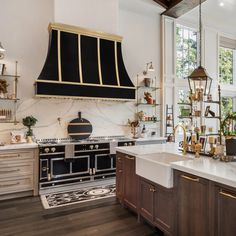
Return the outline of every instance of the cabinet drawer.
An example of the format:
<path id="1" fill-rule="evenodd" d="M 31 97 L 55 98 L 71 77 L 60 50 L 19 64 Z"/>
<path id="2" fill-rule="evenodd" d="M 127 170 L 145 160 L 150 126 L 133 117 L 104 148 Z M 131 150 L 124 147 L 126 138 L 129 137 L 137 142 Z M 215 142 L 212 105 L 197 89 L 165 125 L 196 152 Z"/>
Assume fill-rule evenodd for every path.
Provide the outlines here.
<path id="1" fill-rule="evenodd" d="M 32 190 L 33 188 L 33 181 L 31 176 L 27 176 L 29 177 L 7 179 L 3 180 L 0 181 L 0 195 L 5 194 L 7 194 L 17 192 Z"/>
<path id="2" fill-rule="evenodd" d="M 9 165 L 3 164 L 5 165 L 0 165 L 0 179 L 4 178 L 13 177 L 19 177 L 29 175 L 33 175 L 33 162 L 31 161 L 32 162 L 28 161 L 30 162 L 16 163 L 12 163 L 12 165 L 7 164 Z"/>
<path id="3" fill-rule="evenodd" d="M 28 151 L 23 152 L 1 152 L 0 155 L 0 165 L 6 164 L 14 162 L 16 162 L 24 160 L 33 159 L 34 156 L 34 152 L 32 151 Z"/>

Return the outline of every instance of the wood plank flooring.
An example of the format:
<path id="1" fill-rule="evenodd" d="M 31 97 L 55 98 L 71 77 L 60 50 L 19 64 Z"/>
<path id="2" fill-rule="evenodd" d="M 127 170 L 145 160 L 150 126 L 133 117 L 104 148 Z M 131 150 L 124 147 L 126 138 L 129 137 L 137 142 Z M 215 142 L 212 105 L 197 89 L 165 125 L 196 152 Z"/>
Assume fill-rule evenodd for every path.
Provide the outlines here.
<path id="1" fill-rule="evenodd" d="M 137 223 L 137 217 L 128 210 L 119 205 L 115 198 L 108 198 L 104 200 L 101 200 L 84 203 L 76 204 L 70 206 L 62 207 L 46 210 L 44 210 L 38 197 L 28 197 L 11 200 L 0 201 L 0 235 L 3 236 L 66 236 L 142 236 L 161 236 L 162 234 L 150 226 L 144 223 Z"/>

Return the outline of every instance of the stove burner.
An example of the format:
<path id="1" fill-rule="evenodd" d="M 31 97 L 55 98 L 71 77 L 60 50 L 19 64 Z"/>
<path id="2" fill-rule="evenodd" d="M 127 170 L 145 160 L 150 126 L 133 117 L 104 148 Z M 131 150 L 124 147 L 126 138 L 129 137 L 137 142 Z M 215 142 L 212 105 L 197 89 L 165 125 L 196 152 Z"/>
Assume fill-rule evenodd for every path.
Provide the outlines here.
<path id="1" fill-rule="evenodd" d="M 37 144 L 45 146 L 46 145 L 64 145 L 72 143 L 82 143 L 80 144 L 88 143 L 105 142 L 109 142 L 114 141 L 119 142 L 129 142 L 133 141 L 133 140 L 124 136 L 99 136 L 95 137 L 91 137 L 83 140 L 74 139 L 70 138 L 52 139 L 41 139 L 37 140 Z"/>

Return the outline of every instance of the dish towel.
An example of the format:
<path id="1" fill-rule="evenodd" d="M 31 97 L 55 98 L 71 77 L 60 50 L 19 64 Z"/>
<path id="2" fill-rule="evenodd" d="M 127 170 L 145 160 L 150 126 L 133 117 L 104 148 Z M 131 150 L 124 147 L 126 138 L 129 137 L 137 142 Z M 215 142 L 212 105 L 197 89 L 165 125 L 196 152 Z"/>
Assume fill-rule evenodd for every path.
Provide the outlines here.
<path id="1" fill-rule="evenodd" d="M 75 146 L 72 144 L 67 144 L 69 145 L 65 145 L 65 159 L 73 159 L 74 157 Z"/>

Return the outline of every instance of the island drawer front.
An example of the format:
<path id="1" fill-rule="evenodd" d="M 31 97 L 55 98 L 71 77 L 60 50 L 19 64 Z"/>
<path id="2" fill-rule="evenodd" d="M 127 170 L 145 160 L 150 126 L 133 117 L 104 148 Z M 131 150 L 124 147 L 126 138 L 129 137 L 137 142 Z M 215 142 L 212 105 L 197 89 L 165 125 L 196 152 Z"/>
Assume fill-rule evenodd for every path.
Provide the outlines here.
<path id="1" fill-rule="evenodd" d="M 34 156 L 34 151 L 21 151 L 15 152 L 11 151 L 7 152 L 3 151 L 5 152 L 0 152 L 0 165 L 6 164 L 8 163 L 20 161 L 25 160 L 31 159 L 32 160 Z"/>
<path id="2" fill-rule="evenodd" d="M 0 179 L 4 178 L 13 177 L 20 177 L 28 175 L 33 175 L 33 162 L 31 161 L 27 162 L 16 163 L 6 164 L 0 165 Z"/>
<path id="3" fill-rule="evenodd" d="M 33 180 L 31 176 L 25 176 L 27 177 L 15 178 L 8 179 L 2 180 L 0 182 L 0 195 L 7 194 L 24 191 L 28 191 L 33 189 Z"/>

